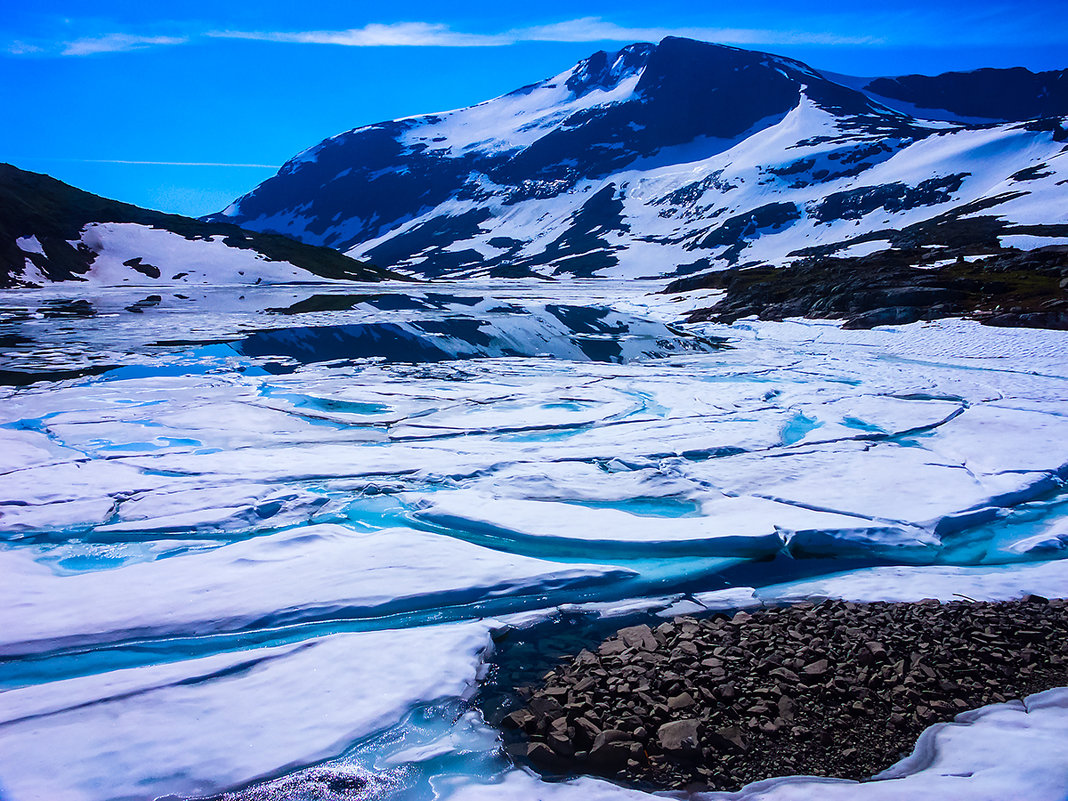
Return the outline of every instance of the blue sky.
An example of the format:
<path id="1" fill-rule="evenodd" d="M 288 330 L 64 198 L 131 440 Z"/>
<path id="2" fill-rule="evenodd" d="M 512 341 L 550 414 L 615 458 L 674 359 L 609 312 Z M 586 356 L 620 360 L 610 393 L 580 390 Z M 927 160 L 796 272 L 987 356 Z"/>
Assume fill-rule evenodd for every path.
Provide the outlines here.
<path id="1" fill-rule="evenodd" d="M 817 67 L 856 75 L 929 73 L 986 66 L 1024 66 L 1036 71 L 1068 67 L 1068 25 L 1064 25 L 1064 0 L 1037 0 L 1026 4 L 955 0 L 901 0 L 870 11 L 853 1 L 750 0 L 746 2 L 569 2 L 544 0 L 536 5 L 480 1 L 450 5 L 412 0 L 403 3 L 188 0 L 172 6 L 140 0 L 99 0 L 88 15 L 85 2 L 8 4 L 0 24 L 0 86 L 4 87 L 8 122 L 0 128 L 0 160 L 52 175 L 89 191 L 161 210 L 197 215 L 217 210 L 270 175 L 288 158 L 329 135 L 384 119 L 469 105 L 561 71 L 592 52 L 676 34 L 793 56 Z"/>

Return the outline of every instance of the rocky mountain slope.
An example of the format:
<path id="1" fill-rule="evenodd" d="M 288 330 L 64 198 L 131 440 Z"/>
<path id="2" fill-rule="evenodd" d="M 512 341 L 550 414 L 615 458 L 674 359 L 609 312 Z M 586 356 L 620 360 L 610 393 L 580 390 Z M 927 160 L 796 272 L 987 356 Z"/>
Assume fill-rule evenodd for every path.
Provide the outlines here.
<path id="1" fill-rule="evenodd" d="M 914 76 L 886 81 L 824 75 L 791 58 L 669 37 L 658 44 L 633 44 L 613 54 L 599 52 L 554 77 L 469 108 L 390 121 L 341 133 L 296 156 L 273 177 L 211 219 L 284 234 L 418 275 L 681 276 L 734 266 L 785 263 L 811 255 L 858 256 L 888 248 L 951 246 L 982 240 L 984 253 L 1057 244 L 1068 234 L 1065 194 L 1067 128 L 1063 117 L 1025 118 L 1034 113 L 1068 114 L 1061 74 L 1024 75 L 1002 70 L 920 80 Z M 995 113 L 982 124 L 930 118 Z M 968 98 L 988 95 L 1003 84 L 1002 94 L 978 108 Z M 889 108 L 890 96 L 914 113 Z M 1048 95 L 1023 103 L 1028 92 Z"/>
<path id="2" fill-rule="evenodd" d="M 936 119 L 950 118 L 940 112 L 987 121 L 1020 121 L 1068 115 L 1068 69 L 1035 73 L 1023 68 L 997 69 L 985 68 L 967 72 L 949 72 L 936 76 L 910 75 L 869 79 L 851 79 L 840 76 L 847 85 L 857 86 L 870 96 L 894 108 L 902 109 L 903 102 L 914 115 Z"/>
<path id="3" fill-rule="evenodd" d="M 1005 249 L 985 257 L 946 259 L 947 249 L 895 248 L 855 258 L 821 257 L 802 260 L 788 268 L 758 267 L 743 269 L 736 268 L 677 279 L 666 287 L 668 293 L 701 290 L 721 290 L 713 305 L 691 312 L 690 321 L 731 322 L 753 314 L 763 319 L 781 320 L 793 317 L 843 319 L 845 328 L 869 328 L 882 325 L 967 316 L 990 325 L 1068 330 L 1068 246 L 1050 246 L 1027 251 Z"/>
<path id="4" fill-rule="evenodd" d="M 167 283 L 234 284 L 342 279 L 374 281 L 396 276 L 385 270 L 363 264 L 330 249 L 307 245 L 279 235 L 246 231 L 232 224 L 206 222 L 148 210 L 93 195 L 41 174 L 24 171 L 7 164 L 0 164 L 0 286 L 41 285 L 58 281 L 85 281 L 106 285 Z"/>

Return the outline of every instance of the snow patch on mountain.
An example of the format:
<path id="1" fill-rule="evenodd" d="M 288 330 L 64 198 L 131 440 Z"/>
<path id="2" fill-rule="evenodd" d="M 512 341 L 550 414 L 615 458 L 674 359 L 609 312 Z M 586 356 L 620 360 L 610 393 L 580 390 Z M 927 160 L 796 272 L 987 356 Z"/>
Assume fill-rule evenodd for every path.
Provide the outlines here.
<path id="1" fill-rule="evenodd" d="M 126 284 L 155 284 L 158 280 L 166 283 L 245 284 L 269 282 L 307 281 L 312 277 L 306 271 L 286 262 L 271 262 L 256 251 L 233 248 L 225 244 L 221 235 L 204 240 L 190 240 L 170 231 L 132 223 L 101 223 L 88 225 L 83 229 L 80 242 L 97 255 L 84 279 L 92 283 L 112 286 Z"/>

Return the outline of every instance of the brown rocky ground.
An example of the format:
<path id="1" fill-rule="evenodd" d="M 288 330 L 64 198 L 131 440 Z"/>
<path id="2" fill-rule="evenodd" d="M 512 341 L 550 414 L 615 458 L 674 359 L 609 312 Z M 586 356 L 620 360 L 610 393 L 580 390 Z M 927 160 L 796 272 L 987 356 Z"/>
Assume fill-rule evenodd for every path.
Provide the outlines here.
<path id="1" fill-rule="evenodd" d="M 934 250 L 917 247 L 883 251 L 859 258 L 813 257 L 786 268 L 763 266 L 731 269 L 677 280 L 664 289 L 668 293 L 703 289 L 723 289 L 726 294 L 712 307 L 693 312 L 689 320 L 731 323 L 750 314 L 775 321 L 791 317 L 809 317 L 845 320 L 846 328 L 864 328 L 967 315 L 989 325 L 1068 329 L 1068 247 L 1054 246 L 1031 251 L 1005 250 L 979 258 L 963 256 L 967 249 L 953 248 Z M 955 263 L 933 266 L 956 257 Z"/>
<path id="2" fill-rule="evenodd" d="M 747 783 L 774 776 L 802 774 L 862 779 L 880 772 L 911 751 L 918 735 L 933 723 L 952 720 L 959 712 L 1068 684 L 1068 603 L 1032 596 L 1016 602 L 851 603 L 830 601 L 704 619 L 680 618 L 655 626 L 631 626 L 547 673 L 541 685 L 520 691 L 527 704 L 504 718 L 513 751 L 548 773 L 595 773 L 646 788 L 735 790 Z"/>

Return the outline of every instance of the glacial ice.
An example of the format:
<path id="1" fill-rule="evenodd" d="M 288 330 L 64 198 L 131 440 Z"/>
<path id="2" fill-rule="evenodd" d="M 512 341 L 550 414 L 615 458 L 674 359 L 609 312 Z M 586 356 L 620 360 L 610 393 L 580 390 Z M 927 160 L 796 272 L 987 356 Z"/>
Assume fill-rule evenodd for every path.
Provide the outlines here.
<path id="1" fill-rule="evenodd" d="M 137 293 L 85 288 L 93 313 L 70 323 L 62 297 L 0 292 L 0 334 L 18 333 L 29 341 L 0 355 L 4 369 L 81 368 L 100 355 L 116 368 L 96 375 L 0 389 L 0 575 L 0 797 L 7 801 L 86 801 L 234 792 L 234 800 L 275 799 L 334 771 L 357 770 L 371 782 L 392 782 L 397 801 L 457 798 L 645 798 L 591 778 L 551 785 L 510 766 L 474 709 L 417 724 L 418 709 L 467 697 L 483 670 L 490 637 L 523 637 L 527 625 L 559 615 L 667 615 L 825 597 L 859 600 L 999 599 L 1068 593 L 1066 510 L 1068 333 L 985 327 L 953 320 L 852 332 L 821 320 L 701 325 L 697 333 L 730 340 L 727 349 L 686 341 L 687 333 L 665 327 L 684 305 L 640 282 L 578 282 L 555 285 L 521 282 L 423 287 L 267 288 L 240 301 L 231 292 L 204 290 L 192 302 L 169 296 L 138 314 L 125 311 Z M 895 786 L 921 797 L 981 799 L 986 785 L 1003 792 L 1029 768 L 1064 786 L 1063 715 L 1033 701 L 1030 714 L 1012 706 L 930 734 L 939 758 L 904 778 L 864 784 L 778 783 L 735 798 L 878 798 Z M 528 343 L 527 353 L 425 362 L 351 354 L 324 362 L 241 351 L 238 343 L 266 331 L 438 321 L 457 355 L 464 337 Z M 591 319 L 624 328 L 624 350 L 599 361 L 569 339 L 591 320 L 547 311 L 586 304 L 614 310 Z M 554 339 L 553 356 L 534 355 L 539 333 Z M 489 329 L 456 322 L 481 315 L 493 321 Z M 1003 760 L 983 750 L 995 739 L 1005 743 Z M 657 350 L 655 339 L 664 333 L 677 344 Z"/>

